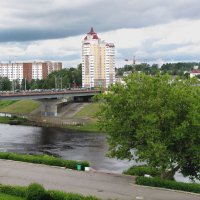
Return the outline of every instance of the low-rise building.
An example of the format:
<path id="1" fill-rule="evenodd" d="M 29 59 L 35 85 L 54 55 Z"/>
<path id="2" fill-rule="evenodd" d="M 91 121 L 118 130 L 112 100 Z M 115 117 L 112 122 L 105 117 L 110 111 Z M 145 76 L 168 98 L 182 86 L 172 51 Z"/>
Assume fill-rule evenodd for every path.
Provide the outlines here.
<path id="1" fill-rule="evenodd" d="M 195 69 L 191 71 L 190 74 L 190 78 L 192 78 L 198 75 L 200 75 L 200 70 L 196 69 Z"/>

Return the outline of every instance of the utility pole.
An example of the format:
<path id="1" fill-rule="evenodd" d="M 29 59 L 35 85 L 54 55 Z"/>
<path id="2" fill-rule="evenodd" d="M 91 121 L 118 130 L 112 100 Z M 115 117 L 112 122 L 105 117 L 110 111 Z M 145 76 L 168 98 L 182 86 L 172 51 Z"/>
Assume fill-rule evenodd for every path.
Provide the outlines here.
<path id="1" fill-rule="evenodd" d="M 25 93 L 26 91 L 26 77 L 25 79 Z"/>
<path id="2" fill-rule="evenodd" d="M 57 89 L 57 79 L 55 75 L 55 89 Z"/>
<path id="3" fill-rule="evenodd" d="M 60 78 L 61 80 L 61 91 L 62 89 L 62 77 Z"/>
<path id="4" fill-rule="evenodd" d="M 14 82 L 14 78 L 12 81 L 12 86 L 13 94 L 15 89 Z"/>
<path id="5" fill-rule="evenodd" d="M 135 56 L 133 56 L 133 72 L 135 72 L 135 65 L 136 63 Z"/>

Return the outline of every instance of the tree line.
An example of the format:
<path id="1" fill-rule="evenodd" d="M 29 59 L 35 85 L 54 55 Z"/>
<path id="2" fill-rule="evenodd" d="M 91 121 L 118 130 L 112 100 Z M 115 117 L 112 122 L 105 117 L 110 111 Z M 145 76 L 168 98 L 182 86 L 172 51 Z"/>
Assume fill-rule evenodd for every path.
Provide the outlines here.
<path id="1" fill-rule="evenodd" d="M 122 76 L 124 72 L 129 71 L 139 71 L 149 75 L 154 75 L 158 73 L 164 74 L 168 74 L 176 76 L 181 76 L 181 77 L 185 76 L 189 76 L 187 72 L 191 71 L 194 67 L 195 66 L 200 66 L 200 63 L 196 62 L 189 62 L 187 63 L 181 62 L 177 63 L 167 63 L 163 64 L 159 69 L 159 66 L 157 64 L 149 65 L 151 64 L 143 63 L 139 64 L 132 66 L 134 65 L 126 65 L 123 67 L 116 69 L 116 75 L 118 76 Z"/>

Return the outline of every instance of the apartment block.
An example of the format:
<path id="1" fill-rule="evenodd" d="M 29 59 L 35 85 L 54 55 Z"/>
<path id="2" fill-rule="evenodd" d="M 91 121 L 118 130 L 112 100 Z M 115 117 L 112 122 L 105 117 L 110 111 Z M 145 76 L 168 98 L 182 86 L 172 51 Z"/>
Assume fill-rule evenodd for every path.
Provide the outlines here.
<path id="1" fill-rule="evenodd" d="M 100 87 L 107 88 L 110 84 L 114 84 L 115 82 L 115 45 L 112 43 L 108 43 L 100 39 L 96 33 L 95 33 L 93 28 L 91 28 L 91 29 L 87 34 L 82 42 L 82 87 L 88 87 L 86 88 L 96 87 Z"/>
<path id="2" fill-rule="evenodd" d="M 15 63 L 0 63 L 0 76 L 3 77 L 9 77 L 7 78 L 11 81 L 14 80 L 18 80 L 21 82 L 23 78 L 29 81 L 30 81 L 33 79 L 37 79 L 41 80 L 42 79 L 46 79 L 49 74 L 54 71 L 58 71 L 62 69 L 62 63 L 58 62 L 52 62 L 48 61 L 46 62 L 33 62 Z"/>

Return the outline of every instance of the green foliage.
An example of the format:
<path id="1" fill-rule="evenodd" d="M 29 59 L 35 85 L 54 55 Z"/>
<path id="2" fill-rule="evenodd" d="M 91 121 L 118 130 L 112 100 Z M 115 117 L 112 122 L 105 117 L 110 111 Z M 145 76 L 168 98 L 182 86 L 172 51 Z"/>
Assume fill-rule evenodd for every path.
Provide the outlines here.
<path id="1" fill-rule="evenodd" d="M 30 184 L 28 188 L 26 187 L 14 186 L 0 185 L 0 193 L 8 194 L 13 196 L 13 199 L 15 199 L 14 195 L 15 196 L 22 197 L 26 197 L 27 200 L 41 200 L 39 199 L 46 200 L 100 200 L 100 199 L 93 196 L 85 196 L 77 194 L 71 193 L 67 193 L 55 190 L 46 191 L 42 186 L 36 183 L 32 183 L 34 184 Z M 21 199 L 16 197 L 16 200 L 21 200 Z M 10 199 L 12 198 L 7 198 Z M 0 196 L 1 198 L 1 194 Z"/>
<path id="2" fill-rule="evenodd" d="M 125 79 L 125 85 L 117 84 L 110 87 L 108 92 L 99 96 L 100 106 L 101 110 L 98 115 L 100 127 L 108 133 L 109 153 L 110 157 L 116 157 L 122 159 L 134 159 L 138 161 L 146 162 L 148 166 L 155 167 L 161 171 L 161 178 L 172 178 L 176 171 L 179 170 L 185 175 L 190 175 L 193 177 L 200 178 L 200 91 L 200 87 L 194 85 L 197 83 L 192 79 L 185 80 L 175 79 L 168 75 L 160 76 L 162 75 L 150 76 L 136 73 Z M 134 149 L 134 154 L 132 153 Z"/>
<path id="3" fill-rule="evenodd" d="M 134 166 L 132 167 L 122 173 L 129 175 L 140 176 L 144 176 L 146 174 L 153 176 L 160 176 L 160 173 L 158 169 L 152 167 L 146 166 Z"/>
<path id="4" fill-rule="evenodd" d="M 11 85 L 12 87 L 10 80 L 6 77 L 0 77 L 0 90 L 3 91 L 7 91 L 11 90 Z"/>
<path id="5" fill-rule="evenodd" d="M 11 195 L 21 197 L 25 197 L 26 195 L 26 189 L 25 187 L 17 186 L 13 187 L 13 186 L 4 185 L 0 184 L 0 193 L 8 194 Z"/>
<path id="6" fill-rule="evenodd" d="M 141 177 L 137 177 L 136 180 L 136 184 L 141 185 L 156 187 L 160 187 L 169 189 L 180 190 L 189 192 L 200 193 L 200 184 L 189 183 L 175 182 L 177 181 L 164 180 L 157 178 L 151 178 Z"/>
<path id="7" fill-rule="evenodd" d="M 48 200 L 49 198 L 48 199 L 47 194 L 43 186 L 39 184 L 35 183 L 33 183 L 29 185 L 27 191 L 26 199 L 29 200 Z"/>
<path id="8" fill-rule="evenodd" d="M 4 159 L 11 160 L 19 161 L 33 163 L 43 164 L 47 165 L 56 166 L 65 167 L 71 169 L 76 169 L 77 164 L 81 164 L 82 168 L 83 171 L 84 169 L 84 167 L 88 167 L 89 165 L 90 164 L 86 161 L 81 161 L 81 162 L 69 160 L 64 160 L 60 158 L 57 158 L 53 156 L 43 155 L 34 155 L 20 154 L 5 152 L 0 152 L 0 159 Z"/>
<path id="9" fill-rule="evenodd" d="M 71 193 L 66 193 L 58 191 L 50 190 L 52 191 L 48 191 L 48 193 L 50 197 L 51 200 L 100 200 L 100 199 L 93 196 L 85 196 L 77 194 Z"/>
<path id="10" fill-rule="evenodd" d="M 200 63 L 193 62 L 191 63 L 186 63 L 181 62 L 177 63 L 166 63 L 162 65 L 160 69 L 159 69 L 157 64 L 150 65 L 146 63 L 137 64 L 133 66 L 134 65 L 125 65 L 124 67 L 116 69 L 116 73 L 118 76 L 122 76 L 124 72 L 129 71 L 138 71 L 142 72 L 146 74 L 154 75 L 160 72 L 162 74 L 167 74 L 179 76 L 184 77 L 184 72 L 187 71 L 191 71 L 194 67 L 195 66 L 200 66 Z"/>
<path id="11" fill-rule="evenodd" d="M 48 75 L 47 79 L 44 80 L 43 84 L 36 88 L 45 89 L 53 89 L 51 88 L 57 89 L 61 89 L 75 87 L 81 87 L 82 83 L 82 66 L 80 65 L 78 65 L 78 68 L 70 68 L 68 69 L 66 68 L 59 71 L 55 71 Z"/>
<path id="12" fill-rule="evenodd" d="M 1 193 L 0 194 L 0 199 L 3 200 L 25 200 L 25 198 L 14 196 Z"/>

